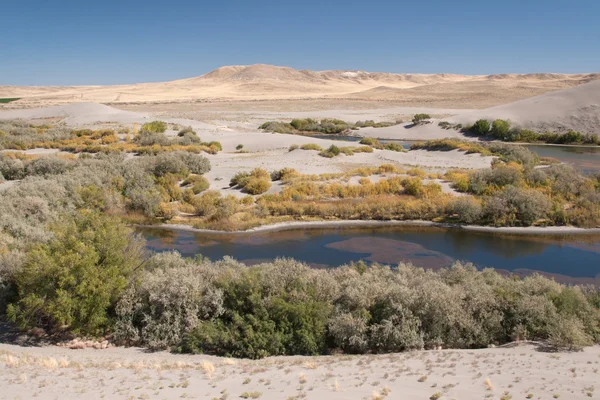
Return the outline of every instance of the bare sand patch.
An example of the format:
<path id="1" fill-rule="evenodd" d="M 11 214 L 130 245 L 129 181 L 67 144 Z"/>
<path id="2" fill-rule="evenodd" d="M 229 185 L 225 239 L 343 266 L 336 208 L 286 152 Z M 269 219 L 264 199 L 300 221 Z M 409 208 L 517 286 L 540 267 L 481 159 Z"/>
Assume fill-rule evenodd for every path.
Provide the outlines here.
<path id="1" fill-rule="evenodd" d="M 365 399 L 388 398 L 427 399 L 439 393 L 440 399 L 522 398 L 585 398 L 596 395 L 600 357 L 600 346 L 586 348 L 582 352 L 548 353 L 537 351 L 533 345 L 520 345 L 478 350 L 440 350 L 381 355 L 302 357 L 273 357 L 260 360 L 240 360 L 200 355 L 175 355 L 164 352 L 148 353 L 136 348 L 120 348 L 71 350 L 53 346 L 25 348 L 6 344 L 0 344 L 0 381 L 3 389 L 0 397 L 8 399 L 19 398 L 61 399 L 82 398 L 126 399 L 131 398 L 153 399 L 174 398 L 209 399 L 235 398 L 288 399 L 296 398 L 331 399 Z"/>

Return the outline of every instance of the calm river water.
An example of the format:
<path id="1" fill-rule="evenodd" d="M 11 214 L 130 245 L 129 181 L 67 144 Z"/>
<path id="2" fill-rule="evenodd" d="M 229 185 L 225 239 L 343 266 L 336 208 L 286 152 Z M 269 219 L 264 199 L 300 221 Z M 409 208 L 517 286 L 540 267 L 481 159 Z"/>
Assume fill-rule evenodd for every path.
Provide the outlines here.
<path id="1" fill-rule="evenodd" d="M 316 229 L 229 235 L 201 234 L 156 228 L 138 228 L 139 232 L 147 239 L 149 248 L 155 251 L 176 250 L 187 257 L 201 254 L 215 261 L 227 255 L 251 265 L 278 257 L 289 257 L 303 261 L 317 268 L 333 267 L 360 260 L 395 265 L 400 262 L 410 262 L 417 266 L 433 269 L 451 265 L 454 260 L 470 261 L 479 268 L 491 267 L 524 275 L 537 271 L 565 282 L 600 283 L 600 236 L 514 236 L 443 229 L 439 228 L 385 227 L 386 228 Z"/>

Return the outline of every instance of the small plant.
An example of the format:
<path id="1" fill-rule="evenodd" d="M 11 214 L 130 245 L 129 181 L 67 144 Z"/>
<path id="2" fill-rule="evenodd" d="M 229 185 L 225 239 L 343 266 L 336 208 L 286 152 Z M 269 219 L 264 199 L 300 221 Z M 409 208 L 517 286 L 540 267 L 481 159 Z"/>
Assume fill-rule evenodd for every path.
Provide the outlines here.
<path id="1" fill-rule="evenodd" d="M 251 382 L 251 378 L 245 378 L 243 382 L 244 385 L 249 384 Z"/>
<path id="2" fill-rule="evenodd" d="M 300 147 L 296 144 L 294 144 L 292 145 L 288 148 L 289 153 L 290 152 L 291 152 L 299 148 Z"/>
<path id="3" fill-rule="evenodd" d="M 431 117 L 429 114 L 421 113 L 419 114 L 415 114 L 412 120 L 413 124 L 416 125 L 426 124 L 430 122 Z"/>
<path id="4" fill-rule="evenodd" d="M 166 131 L 167 127 L 166 123 L 165 123 L 161 121 L 151 121 L 153 122 L 149 122 L 142 125 L 141 130 L 142 131 L 156 133 L 163 133 Z"/>
<path id="5" fill-rule="evenodd" d="M 309 143 L 310 144 L 305 144 L 300 147 L 301 150 L 312 150 L 321 151 L 323 150 L 322 147 L 317 144 Z"/>
<path id="6" fill-rule="evenodd" d="M 239 144 L 236 146 L 236 150 L 238 150 L 238 151 L 243 149 L 244 145 L 243 144 Z"/>
<path id="7" fill-rule="evenodd" d="M 337 156 L 342 152 L 340 148 L 334 145 L 332 145 L 326 150 L 324 150 L 319 153 L 320 156 L 328 158 L 332 158 Z"/>
<path id="8" fill-rule="evenodd" d="M 241 398 L 248 399 L 248 398 L 252 399 L 256 399 L 260 397 L 261 397 L 262 394 L 263 393 L 255 391 L 257 392 L 245 392 L 240 395 Z"/>
<path id="9" fill-rule="evenodd" d="M 437 392 L 432 395 L 431 395 L 429 399 L 432 400 L 437 400 L 441 398 L 442 394 L 439 392 Z"/>
<path id="10" fill-rule="evenodd" d="M 418 380 L 418 382 L 424 382 L 429 378 L 426 376 L 421 376 Z"/>

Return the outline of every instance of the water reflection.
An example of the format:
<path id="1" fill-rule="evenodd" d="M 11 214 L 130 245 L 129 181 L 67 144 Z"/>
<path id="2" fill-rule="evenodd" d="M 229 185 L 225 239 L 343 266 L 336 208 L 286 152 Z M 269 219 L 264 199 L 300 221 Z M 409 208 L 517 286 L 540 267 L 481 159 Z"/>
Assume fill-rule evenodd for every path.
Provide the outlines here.
<path id="1" fill-rule="evenodd" d="M 555 275 L 587 280 L 600 278 L 600 236 L 511 236 L 435 228 L 410 227 L 387 227 L 383 228 L 294 230 L 279 232 L 230 235 L 203 234 L 154 228 L 140 228 L 139 232 L 147 239 L 148 247 L 155 251 L 176 250 L 186 256 L 201 254 L 215 261 L 227 255 L 249 264 L 267 261 L 277 257 L 291 257 L 306 262 L 315 267 L 334 267 L 353 261 L 363 260 L 394 265 L 402 261 L 426 268 L 439 268 L 449 265 L 455 260 L 469 261 L 480 267 L 493 267 L 497 269 L 529 274 L 533 270 Z"/>

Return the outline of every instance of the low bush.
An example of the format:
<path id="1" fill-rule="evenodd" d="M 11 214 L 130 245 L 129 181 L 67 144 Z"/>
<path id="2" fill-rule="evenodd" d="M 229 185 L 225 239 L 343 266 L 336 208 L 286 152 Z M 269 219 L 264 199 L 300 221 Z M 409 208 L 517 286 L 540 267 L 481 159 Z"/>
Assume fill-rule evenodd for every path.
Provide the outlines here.
<path id="1" fill-rule="evenodd" d="M 78 214 L 53 228 L 54 238 L 47 244 L 39 244 L 28 252 L 22 270 L 15 275 L 18 300 L 8 306 L 7 313 L 10 319 L 16 322 L 23 328 L 44 328 L 52 332 L 68 329 L 73 332 L 87 334 L 100 334 L 111 325 L 111 308 L 126 287 L 135 268 L 141 264 L 142 245 L 133 237 L 130 229 L 113 217 L 84 212 Z"/>
<path id="2" fill-rule="evenodd" d="M 150 258 L 138 280 L 131 283 L 116 306 L 115 337 L 130 345 L 143 345 L 154 349 L 169 348 L 177 351 L 239 357 L 260 358 L 273 355 L 324 354 L 341 351 L 348 353 L 385 353 L 442 346 L 446 348 L 474 348 L 502 344 L 518 339 L 541 340 L 555 347 L 576 349 L 599 341 L 600 308 L 594 302 L 598 291 L 585 291 L 579 287 L 569 287 L 537 275 L 521 279 L 502 275 L 490 269 L 479 271 L 471 265 L 457 262 L 451 267 L 435 271 L 427 271 L 402 263 L 395 268 L 359 263 L 332 269 L 312 269 L 293 260 L 282 259 L 248 267 L 228 258 L 214 263 L 204 259 L 185 259 L 175 253 L 163 253 Z"/>
<path id="3" fill-rule="evenodd" d="M 406 152 L 406 150 L 401 144 L 397 143 L 390 142 L 390 143 L 385 144 L 383 148 L 386 150 L 394 151 L 399 152 Z"/>
<path id="4" fill-rule="evenodd" d="M 271 176 L 265 169 L 257 168 L 249 172 L 238 172 L 230 181 L 230 186 L 232 187 L 236 186 L 242 189 L 243 192 L 253 195 L 261 194 L 267 191 L 271 186 Z"/>
<path id="5" fill-rule="evenodd" d="M 422 114 L 415 114 L 413 117 L 412 121 L 414 125 L 419 125 L 423 124 L 428 123 L 431 118 L 432 117 L 428 114 L 420 113 Z"/>
<path id="6" fill-rule="evenodd" d="M 183 186 L 190 186 L 191 190 L 192 190 L 193 194 L 198 194 L 208 189 L 210 185 L 208 181 L 205 177 L 197 175 L 189 175 L 182 183 Z"/>
<path id="7" fill-rule="evenodd" d="M 310 144 L 305 144 L 300 147 L 301 150 L 312 150 L 321 151 L 323 150 L 322 147 L 317 144 L 309 143 Z"/>
<path id="8" fill-rule="evenodd" d="M 491 129 L 489 121 L 488 121 L 484 119 L 479 119 L 481 120 L 477 120 L 471 128 L 471 131 L 476 134 L 482 136 L 488 135 Z"/>
<path id="9" fill-rule="evenodd" d="M 328 158 L 332 158 L 337 156 L 342 152 L 340 148 L 335 145 L 331 145 L 328 149 L 324 150 L 322 150 L 319 154 L 320 156 Z"/>
<path id="10" fill-rule="evenodd" d="M 161 121 L 154 121 L 143 124 L 141 128 L 141 132 L 162 133 L 166 131 L 167 127 L 166 123 L 165 123 Z"/>
<path id="11" fill-rule="evenodd" d="M 370 146 L 377 149 L 382 149 L 383 147 L 383 145 L 377 139 L 368 137 L 365 137 L 361 139 L 359 143 L 365 145 Z"/>

